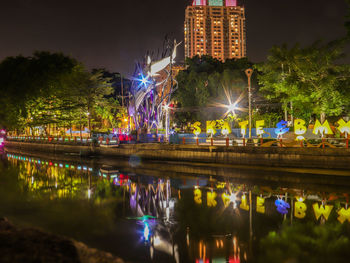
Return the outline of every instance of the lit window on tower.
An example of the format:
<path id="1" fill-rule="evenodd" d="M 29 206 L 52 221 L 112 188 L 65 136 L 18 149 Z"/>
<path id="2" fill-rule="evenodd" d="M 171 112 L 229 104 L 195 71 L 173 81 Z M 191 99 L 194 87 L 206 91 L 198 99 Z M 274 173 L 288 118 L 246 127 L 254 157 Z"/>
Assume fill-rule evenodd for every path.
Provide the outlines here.
<path id="1" fill-rule="evenodd" d="M 226 0 L 226 6 L 231 7 L 236 7 L 237 5 L 237 0 Z"/>
<path id="2" fill-rule="evenodd" d="M 209 6 L 223 6 L 223 0 L 209 0 Z"/>
<path id="3" fill-rule="evenodd" d="M 205 6 L 206 4 L 206 0 L 194 0 L 192 5 L 195 6 Z"/>

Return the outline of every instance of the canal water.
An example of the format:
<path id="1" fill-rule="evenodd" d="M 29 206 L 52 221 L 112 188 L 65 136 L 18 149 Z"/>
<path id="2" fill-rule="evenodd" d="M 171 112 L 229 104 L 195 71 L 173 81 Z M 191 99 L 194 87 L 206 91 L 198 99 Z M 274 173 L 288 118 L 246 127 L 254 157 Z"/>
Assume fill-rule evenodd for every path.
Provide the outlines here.
<path id="1" fill-rule="evenodd" d="M 182 163 L 145 161 L 136 156 L 126 159 L 103 159 L 97 158 L 83 159 L 78 156 L 66 155 L 56 156 L 3 152 L 0 163 L 0 216 L 5 216 L 18 225 L 26 227 L 38 227 L 47 231 L 71 237 L 99 249 L 109 252 L 129 262 L 217 262 L 347 262 L 350 257 L 350 210 L 348 204 L 350 189 L 350 174 L 346 171 L 334 171 L 222 166 Z"/>

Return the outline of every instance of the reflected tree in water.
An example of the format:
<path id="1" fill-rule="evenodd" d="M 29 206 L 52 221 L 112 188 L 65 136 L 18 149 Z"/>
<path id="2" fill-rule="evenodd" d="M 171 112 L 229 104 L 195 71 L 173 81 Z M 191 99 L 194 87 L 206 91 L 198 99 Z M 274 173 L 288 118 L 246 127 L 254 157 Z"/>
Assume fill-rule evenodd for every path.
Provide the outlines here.
<path id="1" fill-rule="evenodd" d="M 317 225 L 313 222 L 302 223 L 296 222 L 292 225 L 287 222 L 284 223 L 279 232 L 271 231 L 267 237 L 263 238 L 260 243 L 260 252 L 259 262 L 312 262 L 346 262 L 346 260 L 350 258 L 350 226 L 348 223 L 340 224 L 334 221 L 319 225 Z"/>

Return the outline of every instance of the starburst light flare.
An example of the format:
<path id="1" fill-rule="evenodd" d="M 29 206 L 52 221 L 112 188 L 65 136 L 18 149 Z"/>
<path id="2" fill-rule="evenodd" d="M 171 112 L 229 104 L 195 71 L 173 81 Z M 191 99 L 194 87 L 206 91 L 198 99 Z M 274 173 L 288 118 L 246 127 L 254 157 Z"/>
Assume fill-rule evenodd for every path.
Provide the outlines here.
<path id="1" fill-rule="evenodd" d="M 224 117 L 226 117 L 230 113 L 235 116 L 236 115 L 236 111 L 247 111 L 247 109 L 245 108 L 239 107 L 238 105 L 242 100 L 244 97 L 244 93 L 241 93 L 239 97 L 234 101 L 232 98 L 231 92 L 228 89 L 224 88 L 225 95 L 227 100 L 228 104 L 216 103 L 214 105 L 215 107 L 226 108 L 227 110 L 224 114 L 223 118 Z"/>

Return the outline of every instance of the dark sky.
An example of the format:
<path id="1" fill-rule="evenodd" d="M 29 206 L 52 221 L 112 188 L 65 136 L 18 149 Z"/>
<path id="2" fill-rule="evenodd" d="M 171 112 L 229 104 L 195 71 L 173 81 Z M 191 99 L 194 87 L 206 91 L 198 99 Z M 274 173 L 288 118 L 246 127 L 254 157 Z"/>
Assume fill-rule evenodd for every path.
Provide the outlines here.
<path id="1" fill-rule="evenodd" d="M 183 35 L 184 9 L 191 0 L 43 0 L 0 0 L 0 60 L 7 56 L 24 55 L 29 56 L 36 50 L 60 51 L 70 55 L 82 62 L 89 68 L 104 67 L 111 71 L 119 71 L 128 75 L 132 73 L 135 61 L 141 59 L 147 50 L 156 50 L 162 47 L 164 36 L 168 34 L 182 41 Z M 300 42 L 306 44 L 321 38 L 329 40 L 345 35 L 345 30 L 343 26 L 346 9 L 345 0 L 241 0 L 246 9 L 247 29 L 247 50 L 249 59 L 255 62 L 264 60 L 270 47 L 275 44 Z M 183 61 L 183 44 L 179 55 Z"/>

